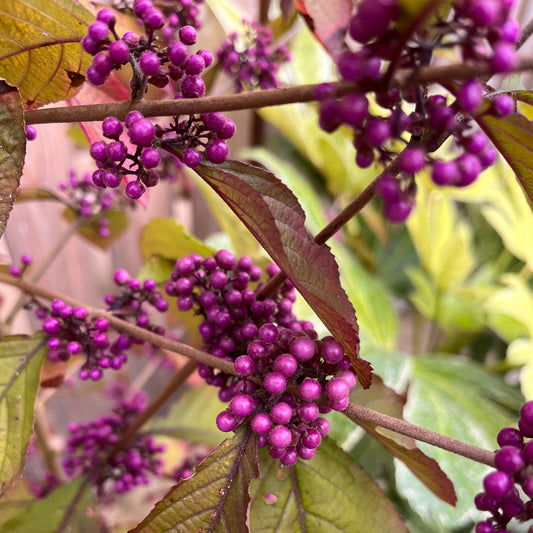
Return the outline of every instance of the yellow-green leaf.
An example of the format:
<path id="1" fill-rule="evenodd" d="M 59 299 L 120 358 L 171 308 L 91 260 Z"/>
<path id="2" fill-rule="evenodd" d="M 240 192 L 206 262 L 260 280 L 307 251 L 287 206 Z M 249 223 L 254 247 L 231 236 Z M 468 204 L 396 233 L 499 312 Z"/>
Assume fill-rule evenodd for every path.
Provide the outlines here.
<path id="1" fill-rule="evenodd" d="M 158 256 L 166 259 L 175 260 L 193 253 L 197 253 L 203 256 L 208 256 L 213 255 L 214 250 L 193 237 L 185 230 L 185 228 L 170 218 L 154 218 L 143 228 L 141 236 L 141 252 L 144 258 L 147 259 L 152 256 Z"/>
<path id="2" fill-rule="evenodd" d="M 0 77 L 4 78 L 9 84 L 18 88 L 22 96 L 26 108 L 37 107 L 71 97 L 77 92 L 85 79 L 85 72 L 91 61 L 91 56 L 83 51 L 80 41 L 87 32 L 87 27 L 94 19 L 93 15 L 80 3 L 74 0 L 2 0 L 0 8 Z"/>
<path id="3" fill-rule="evenodd" d="M 5 83 L 0 83 L 0 238 L 3 234 L 16 196 L 24 161 L 26 142 L 21 102 L 19 93 L 11 89 Z"/>
<path id="4" fill-rule="evenodd" d="M 279 461 L 273 459 L 263 450 L 260 456 L 261 478 L 252 482 L 251 488 L 252 500 L 250 511 L 250 530 L 254 533 L 298 533 L 302 532 L 339 533 L 363 532 L 368 533 L 408 533 L 406 527 L 389 500 L 383 493 L 374 480 L 330 439 L 325 438 L 318 449 L 315 457 L 309 461 L 299 460 L 294 467 L 281 469 Z"/>
<path id="5" fill-rule="evenodd" d="M 37 334 L 32 337 L 14 336 L 0 339 L 0 494 L 4 493 L 12 481 L 21 471 L 24 465 L 27 447 L 32 433 L 34 404 L 39 385 L 40 371 L 46 352 L 46 342 L 44 334 Z"/>
<path id="6" fill-rule="evenodd" d="M 445 191 L 436 189 L 429 184 L 427 179 L 420 179 L 419 183 L 416 208 L 408 219 L 407 227 L 422 264 L 426 271 L 439 289 L 445 291 L 451 287 L 461 284 L 474 268 L 474 260 L 471 247 L 472 232 L 471 227 L 457 217 L 456 208 L 447 196 Z"/>

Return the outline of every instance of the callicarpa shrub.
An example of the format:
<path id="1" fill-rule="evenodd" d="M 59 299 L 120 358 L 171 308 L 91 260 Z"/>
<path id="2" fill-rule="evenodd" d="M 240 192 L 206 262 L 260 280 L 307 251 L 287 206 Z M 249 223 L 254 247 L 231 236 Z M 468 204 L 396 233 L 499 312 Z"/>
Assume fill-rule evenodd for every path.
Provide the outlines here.
<path id="1" fill-rule="evenodd" d="M 363 532 L 520 532 L 533 530 L 533 331 L 532 242 L 533 140 L 529 3 L 517 0 L 334 0 L 330 2 L 260 0 L 255 17 L 239 0 L 114 0 L 98 6 L 71 0 L 12 0 L 0 16 L 0 229 L 3 236 L 0 305 L 0 531 L 84 531 L 274 533 Z M 68 162 L 66 175 L 48 176 L 48 152 Z M 255 112 L 251 135 L 238 111 Z M 67 149 L 50 148 L 58 134 Z"/>

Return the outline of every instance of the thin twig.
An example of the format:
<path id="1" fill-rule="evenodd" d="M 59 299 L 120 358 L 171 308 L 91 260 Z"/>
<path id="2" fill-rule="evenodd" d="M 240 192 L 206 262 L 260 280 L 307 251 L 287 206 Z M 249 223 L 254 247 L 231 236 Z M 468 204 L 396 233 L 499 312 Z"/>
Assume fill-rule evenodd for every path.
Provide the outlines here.
<path id="1" fill-rule="evenodd" d="M 268 90 L 245 92 L 237 94 L 190 99 L 134 102 L 128 101 L 89 105 L 71 106 L 41 109 L 27 111 L 24 117 L 26 124 L 101 121 L 110 116 L 115 116 L 122 121 L 130 110 L 140 110 L 145 117 L 187 115 L 204 113 L 254 109 L 272 106 L 314 101 L 317 85 L 302 85 Z M 390 87 L 403 88 L 424 83 L 449 83 L 451 79 L 458 80 L 484 76 L 490 73 L 489 64 L 464 64 L 436 67 L 421 68 L 414 76 L 412 70 L 398 70 L 390 82 Z M 335 82 L 331 84 L 335 94 L 340 96 L 358 89 L 364 92 L 370 92 L 383 89 L 383 80 L 377 82 L 356 84 L 344 81 Z M 533 69 L 533 58 L 523 58 L 518 61 L 515 71 L 519 72 Z"/>
<path id="2" fill-rule="evenodd" d="M 146 408 L 132 423 L 123 434 L 108 455 L 107 460 L 125 448 L 131 439 L 138 431 L 166 402 L 186 381 L 194 372 L 197 368 L 196 362 L 189 360 L 174 376 L 171 380 L 150 403 Z"/>
<path id="3" fill-rule="evenodd" d="M 494 453 L 470 444 L 454 439 L 381 413 L 372 410 L 364 407 L 349 403 L 347 408 L 342 413 L 356 423 L 360 421 L 368 422 L 395 432 L 435 446 L 470 459 L 490 466 L 494 466 Z"/>

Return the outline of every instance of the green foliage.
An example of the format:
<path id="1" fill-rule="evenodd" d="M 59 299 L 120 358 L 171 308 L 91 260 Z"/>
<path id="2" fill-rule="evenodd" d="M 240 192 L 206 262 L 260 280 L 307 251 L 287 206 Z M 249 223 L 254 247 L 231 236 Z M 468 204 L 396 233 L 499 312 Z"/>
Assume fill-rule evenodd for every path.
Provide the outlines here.
<path id="1" fill-rule="evenodd" d="M 87 526 L 88 518 L 84 508 L 90 503 L 87 479 L 79 478 L 55 490 L 47 497 L 41 500 L 36 500 L 13 518 L 1 525 L 1 532 L 6 533 L 28 533 L 36 530 L 42 533 L 55 533 L 62 528 L 69 528 L 76 531 L 83 531 Z"/>
<path id="2" fill-rule="evenodd" d="M 250 512 L 250 520 L 251 530 L 255 533 L 268 533 L 277 530 L 286 533 L 297 533 L 301 531 L 332 533 L 349 533 L 355 531 L 364 531 L 369 533 L 388 532 L 406 533 L 407 529 L 391 503 L 372 478 L 345 454 L 331 439 L 325 438 L 318 449 L 315 457 L 309 461 L 300 461 L 291 469 L 280 469 L 278 462 L 272 459 L 265 453 L 260 453 L 261 478 L 252 482 L 251 492 L 253 497 Z"/>
<path id="3" fill-rule="evenodd" d="M 32 337 L 13 336 L 0 338 L 0 364 L 2 371 L 0 378 L 0 494 L 4 493 L 15 478 L 22 470 L 26 456 L 26 450 L 32 434 L 34 404 L 39 384 L 40 370 L 47 351 L 43 334 L 36 334 Z"/>

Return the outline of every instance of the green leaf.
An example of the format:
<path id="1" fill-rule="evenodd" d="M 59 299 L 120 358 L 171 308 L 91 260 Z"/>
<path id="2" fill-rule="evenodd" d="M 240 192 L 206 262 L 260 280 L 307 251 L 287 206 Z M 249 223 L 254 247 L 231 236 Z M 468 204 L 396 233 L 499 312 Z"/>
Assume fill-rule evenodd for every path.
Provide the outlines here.
<path id="1" fill-rule="evenodd" d="M 83 531 L 88 530 L 87 526 L 83 527 L 82 523 L 87 520 L 85 509 L 88 504 L 88 485 L 85 478 L 78 478 L 70 483 L 62 486 L 55 490 L 48 496 L 41 500 L 36 500 L 25 509 L 0 527 L 3 533 L 28 533 L 32 532 L 47 533 L 56 533 L 61 525 L 75 531 Z"/>
<path id="2" fill-rule="evenodd" d="M 77 231 L 84 238 L 93 244 L 104 250 L 108 249 L 120 236 L 124 234 L 128 227 L 129 223 L 129 219 L 125 212 L 118 209 L 112 209 L 89 218 L 85 224 L 84 219 L 78 216 L 72 208 L 66 207 L 63 213 L 64 219 L 72 223 L 75 221 L 80 225 Z M 99 225 L 99 219 L 106 218 L 108 222 L 109 236 L 103 237 L 98 233 Z"/>
<path id="3" fill-rule="evenodd" d="M 1 369 L 0 384 L 0 494 L 4 493 L 10 484 L 23 468 L 26 456 L 26 451 L 32 432 L 34 403 L 39 386 L 40 370 L 47 352 L 46 345 L 46 336 L 42 334 L 37 334 L 32 337 L 15 336 L 0 338 L 0 365 Z"/>
<path id="4" fill-rule="evenodd" d="M 87 32 L 87 27 L 94 19 L 90 12 L 78 2 L 71 0 L 3 0 L 0 16 L 0 77 L 6 80 L 9 84 L 18 88 L 24 101 L 24 108 L 37 107 L 71 97 L 78 91 L 85 79 L 86 70 L 91 62 L 91 56 L 83 51 L 80 41 Z"/>
<path id="5" fill-rule="evenodd" d="M 203 164 L 194 169 L 217 193 L 238 216 L 286 275 L 331 333 L 344 347 L 351 360 L 363 387 L 368 387 L 371 382 L 371 366 L 359 357 L 359 344 L 358 327 L 353 307 L 341 285 L 336 261 L 327 245 L 319 246 L 315 244 L 305 227 L 305 214 L 293 193 L 282 182 L 269 172 L 238 161 L 228 161 L 221 165 Z"/>
<path id="6" fill-rule="evenodd" d="M 279 461 L 272 459 L 263 449 L 260 454 L 261 478 L 252 482 L 251 488 L 252 500 L 250 511 L 250 530 L 254 533 L 298 533 L 302 532 L 343 533 L 363 532 L 368 533 L 408 533 L 405 525 L 395 510 L 393 505 L 372 478 L 331 440 L 326 437 L 318 448 L 316 456 L 310 461 L 299 460 L 293 468 L 280 468 Z"/>
<path id="7" fill-rule="evenodd" d="M 488 313 L 488 321 L 490 326 L 503 338 L 509 343 L 520 336 L 528 336 L 533 339 L 533 292 L 526 281 L 521 276 L 514 274 L 508 273 L 502 276 L 500 280 L 503 286 L 490 297 L 485 304 L 485 308 Z"/>
<path id="8" fill-rule="evenodd" d="M 26 147 L 26 140 L 21 102 L 19 93 L 8 88 L 4 83 L 0 81 L 0 238 L 4 233 L 10 213 L 16 197 L 23 166 Z"/>
<path id="9" fill-rule="evenodd" d="M 141 235 L 141 252 L 144 258 L 147 259 L 152 256 L 159 256 L 166 259 L 175 260 L 181 257 L 187 256 L 192 253 L 198 253 L 204 257 L 214 255 L 214 250 L 193 237 L 179 224 L 171 218 L 153 218 L 143 229 Z"/>
<path id="10" fill-rule="evenodd" d="M 533 206 L 533 166 L 531 162 L 533 158 L 533 125 L 524 115 L 514 114 L 502 119 L 488 114 L 483 114 L 476 118 L 478 123 L 515 172 L 517 178 L 530 205 Z"/>
<path id="11" fill-rule="evenodd" d="M 414 439 L 377 426 L 371 423 L 360 421 L 358 423 L 368 434 L 382 445 L 390 453 L 408 467 L 411 472 L 431 491 L 442 500 L 452 505 L 456 505 L 457 497 L 453 485 L 436 461 L 423 453 L 418 447 Z M 374 376 L 372 387 L 366 391 L 359 388 L 353 389 L 350 394 L 350 402 L 399 419 L 403 419 L 403 411 L 405 399 L 383 384 L 379 376 Z M 344 451 L 349 451 L 344 447 Z"/>
<path id="12" fill-rule="evenodd" d="M 504 406 L 517 409 L 522 400 L 518 393 L 502 383 L 500 379 L 483 370 L 478 364 L 456 357 L 428 355 L 412 359 L 412 378 L 404 416 L 409 422 L 465 442 L 490 450 L 496 447 L 495 437 L 502 427 L 515 424 Z M 457 506 L 453 508 L 439 500 L 424 487 L 402 463 L 397 462 L 396 475 L 398 491 L 429 525 L 441 527 L 443 531 L 451 531 L 483 516 L 472 505 L 474 496 L 481 490 L 483 476 L 488 472 L 488 467 L 447 451 L 419 442 L 420 449 L 435 460 L 451 480 L 456 488 L 458 500 Z"/>
<path id="13" fill-rule="evenodd" d="M 180 533 L 187 533 L 195 531 L 207 531 L 215 533 L 248 533 L 246 519 L 249 502 L 248 487 L 251 481 L 259 475 L 257 456 L 256 438 L 249 427 L 241 427 L 234 436 L 226 440 L 217 448 L 196 468 L 193 476 L 175 486 L 155 507 L 145 520 L 138 525 L 132 532 L 149 532 L 158 533 L 171 530 Z"/>
<path id="14" fill-rule="evenodd" d="M 421 262 L 424 268 L 439 289 L 445 292 L 451 287 L 461 284 L 471 272 L 475 265 L 471 247 L 472 235 L 471 227 L 458 217 L 457 210 L 445 192 L 429 185 L 427 178 L 420 181 L 417 196 L 416 207 L 407 222 L 407 227 Z"/>
<path id="15" fill-rule="evenodd" d="M 174 438 L 186 440 L 190 442 L 215 446 L 221 442 L 226 435 L 217 428 L 215 420 L 222 408 L 216 389 L 212 387 L 203 386 L 199 388 L 193 388 L 183 393 L 173 405 L 165 417 L 155 418 L 146 426 L 149 431 L 156 434 L 169 436 Z"/>

